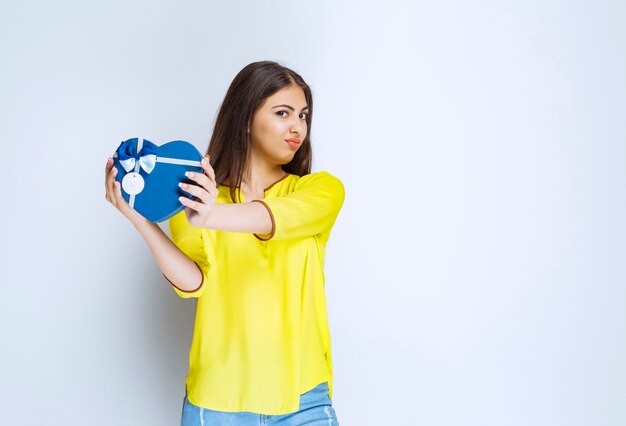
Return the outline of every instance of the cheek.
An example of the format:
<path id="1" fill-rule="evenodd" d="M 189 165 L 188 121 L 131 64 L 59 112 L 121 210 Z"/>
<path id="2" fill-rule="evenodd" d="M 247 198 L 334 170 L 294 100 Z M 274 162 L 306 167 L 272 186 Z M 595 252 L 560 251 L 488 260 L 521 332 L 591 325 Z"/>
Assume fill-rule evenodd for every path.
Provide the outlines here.
<path id="1" fill-rule="evenodd" d="M 264 124 L 263 132 L 270 134 L 273 134 L 280 133 L 280 134 L 284 133 L 286 128 L 287 128 L 287 124 L 283 121 L 277 120 L 267 120 Z"/>
<path id="2" fill-rule="evenodd" d="M 257 134 L 260 140 L 271 144 L 273 140 L 277 137 L 281 137 L 288 133 L 288 129 L 285 123 L 277 120 L 268 120 L 260 124 L 257 129 L 258 133 Z"/>

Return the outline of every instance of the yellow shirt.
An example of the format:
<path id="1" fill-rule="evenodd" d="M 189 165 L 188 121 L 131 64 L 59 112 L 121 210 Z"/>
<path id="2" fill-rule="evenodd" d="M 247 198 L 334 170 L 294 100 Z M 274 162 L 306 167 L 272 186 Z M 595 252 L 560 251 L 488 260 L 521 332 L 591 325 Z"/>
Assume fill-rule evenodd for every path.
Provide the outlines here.
<path id="1" fill-rule="evenodd" d="M 302 176 L 287 174 L 265 190 L 265 197 L 259 201 L 269 210 L 273 226 L 272 233 L 264 236 L 199 228 L 189 225 L 183 211 L 169 220 L 171 237 L 175 244 L 199 266 L 203 274 L 203 282 L 197 290 L 186 292 L 173 285 L 173 290 L 183 298 L 198 297 L 194 332 L 189 357 L 189 370 L 186 382 L 189 401 L 193 404 L 218 411 L 247 411 L 270 415 L 285 414 L 299 410 L 299 396 L 327 380 L 332 399 L 332 371 L 331 346 L 326 307 L 324 270 L 325 248 L 332 227 L 343 204 L 345 194 L 342 182 L 327 172 L 323 171 Z M 220 185 L 216 203 L 231 203 L 228 187 Z"/>

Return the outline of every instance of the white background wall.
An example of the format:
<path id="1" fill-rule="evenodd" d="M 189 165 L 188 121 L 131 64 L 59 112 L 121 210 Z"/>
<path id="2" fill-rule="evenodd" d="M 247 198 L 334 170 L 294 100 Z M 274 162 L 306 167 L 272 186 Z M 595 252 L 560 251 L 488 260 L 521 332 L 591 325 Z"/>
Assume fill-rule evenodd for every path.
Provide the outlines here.
<path id="1" fill-rule="evenodd" d="M 327 294 L 335 369 L 334 405 L 342 425 L 625 425 L 626 419 L 626 3 L 619 1 L 446 1 L 429 4 L 418 2 L 219 2 L 163 1 L 56 2 L 0 1 L 0 119 L 2 215 L 0 322 L 0 425 L 173 425 L 179 422 L 196 302 L 179 299 L 164 280 L 140 235 L 104 200 L 104 162 L 122 140 L 139 135 L 158 143 L 183 138 L 206 150 L 217 108 L 235 74 L 249 62 L 270 59 L 295 69 L 314 89 L 314 171 L 327 170 L 343 180 L 348 195 L 328 246 Z"/>

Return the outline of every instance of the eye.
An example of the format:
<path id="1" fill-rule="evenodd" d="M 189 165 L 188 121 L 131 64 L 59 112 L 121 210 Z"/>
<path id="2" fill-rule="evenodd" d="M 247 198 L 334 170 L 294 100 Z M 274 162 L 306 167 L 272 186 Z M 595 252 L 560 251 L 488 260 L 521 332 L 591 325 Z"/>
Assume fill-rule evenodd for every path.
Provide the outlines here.
<path id="1" fill-rule="evenodd" d="M 305 120 L 308 116 L 308 112 L 304 112 L 300 114 L 304 116 L 304 118 Z"/>
<path id="2" fill-rule="evenodd" d="M 287 114 L 289 113 L 285 110 L 279 110 L 281 111 L 277 111 L 276 114 L 282 117 L 285 117 L 279 114 L 283 113 Z"/>

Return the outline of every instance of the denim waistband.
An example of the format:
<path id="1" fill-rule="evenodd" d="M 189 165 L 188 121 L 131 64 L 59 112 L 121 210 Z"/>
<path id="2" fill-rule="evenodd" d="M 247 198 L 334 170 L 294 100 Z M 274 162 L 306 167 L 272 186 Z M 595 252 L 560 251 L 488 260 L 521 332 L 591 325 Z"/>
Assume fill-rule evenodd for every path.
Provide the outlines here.
<path id="1" fill-rule="evenodd" d="M 329 396 L 329 391 L 328 382 L 322 382 L 316 386 L 312 389 L 300 395 L 300 400 L 299 411 L 310 408 L 322 405 L 332 405 L 332 402 Z M 188 394 L 187 388 L 185 385 L 185 395 L 184 400 L 186 399 Z"/>

